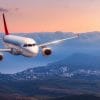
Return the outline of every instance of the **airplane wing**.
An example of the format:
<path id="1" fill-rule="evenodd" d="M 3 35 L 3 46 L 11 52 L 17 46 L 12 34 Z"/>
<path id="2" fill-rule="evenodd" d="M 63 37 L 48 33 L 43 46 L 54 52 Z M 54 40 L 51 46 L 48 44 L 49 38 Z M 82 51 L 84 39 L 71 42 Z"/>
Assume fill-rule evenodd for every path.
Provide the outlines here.
<path id="1" fill-rule="evenodd" d="M 10 52 L 12 50 L 10 49 L 0 49 L 0 52 Z"/>
<path id="2" fill-rule="evenodd" d="M 57 40 L 45 43 L 38 45 L 39 47 L 43 47 L 56 44 L 60 43 L 66 40 L 70 40 L 76 38 L 80 37 L 79 36 L 78 34 L 77 36 L 75 36 L 67 38 Z"/>

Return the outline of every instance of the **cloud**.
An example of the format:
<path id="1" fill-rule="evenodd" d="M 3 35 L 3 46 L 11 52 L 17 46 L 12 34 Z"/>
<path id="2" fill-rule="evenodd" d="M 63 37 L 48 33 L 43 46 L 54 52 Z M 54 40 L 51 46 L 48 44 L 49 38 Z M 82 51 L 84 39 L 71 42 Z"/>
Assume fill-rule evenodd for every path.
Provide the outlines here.
<path id="1" fill-rule="evenodd" d="M 5 8 L 1 7 L 0 8 L 0 12 L 5 12 L 6 14 L 9 10 Z"/>
<path id="2" fill-rule="evenodd" d="M 20 11 L 19 10 L 19 8 L 8 8 L 0 7 L 0 12 L 3 13 L 12 13 Z"/>
<path id="3" fill-rule="evenodd" d="M 19 8 L 16 8 L 13 10 L 18 11 L 19 11 Z"/>

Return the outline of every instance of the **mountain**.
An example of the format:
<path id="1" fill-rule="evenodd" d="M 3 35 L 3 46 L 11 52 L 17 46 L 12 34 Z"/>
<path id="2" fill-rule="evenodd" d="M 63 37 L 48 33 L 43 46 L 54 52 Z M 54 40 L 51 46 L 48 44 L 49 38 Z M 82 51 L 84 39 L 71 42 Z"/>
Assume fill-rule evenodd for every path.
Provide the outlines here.
<path id="1" fill-rule="evenodd" d="M 82 98 L 84 98 L 83 100 L 86 100 L 88 96 L 89 100 L 92 100 L 93 98 L 98 100 L 100 96 L 100 67 L 99 69 L 100 63 L 99 61 L 100 57 L 98 56 L 96 56 L 85 53 L 73 53 L 73 54 L 67 57 L 66 57 L 62 60 L 57 61 L 52 63 L 50 63 L 47 65 L 34 68 L 30 68 L 20 72 L 18 72 L 14 74 L 4 74 L 0 73 L 0 97 L 3 97 L 4 98 L 3 94 L 7 95 L 10 98 L 16 98 L 17 96 L 20 98 L 28 98 L 25 100 L 35 100 L 33 99 L 40 100 L 67 100 L 65 99 L 71 100 L 79 98 L 82 100 Z M 7 99 L 8 98 L 4 99 L 7 100 Z"/>
<path id="2" fill-rule="evenodd" d="M 98 88 L 95 92 L 100 88 L 98 84 L 100 81 L 100 61 L 99 63 L 100 57 L 82 53 L 75 53 L 68 57 L 56 62 L 48 64 L 48 65 L 35 68 L 30 68 L 21 72 L 20 72 L 13 74 L 2 74 L 1 72 L 0 77 L 1 85 L 2 87 L 2 82 L 7 83 L 8 85 L 9 81 L 11 81 L 10 84 L 9 84 L 10 86 L 11 82 L 15 82 L 11 84 L 16 84 L 16 82 L 17 82 L 21 82 L 21 84 L 25 84 L 23 82 L 26 82 L 26 84 L 30 84 L 30 87 L 32 82 L 36 84 L 37 82 L 37 86 L 42 86 L 41 85 L 41 84 L 39 85 L 38 82 L 43 83 L 43 86 L 46 86 L 45 82 L 49 84 L 51 86 L 52 83 L 55 88 L 58 83 L 64 90 L 63 84 L 67 83 L 64 86 L 68 85 L 71 89 L 71 87 L 76 88 L 80 88 L 80 81 L 83 85 L 84 88 L 84 82 L 86 84 L 90 84 L 91 89 L 91 92 L 95 90 L 91 87 L 91 86 L 93 83 L 96 90 L 96 87 L 98 87 Z M 72 86 L 76 81 L 77 85 Z M 85 88 L 87 87 L 88 88 L 90 86 L 86 85 Z M 59 83 L 57 82 L 58 80 L 59 82 Z M 34 88 L 36 88 L 35 86 Z M 48 89 L 47 87 L 46 89 Z M 70 83 L 72 84 L 69 84 Z M 27 87 L 26 88 L 27 90 Z"/>
<path id="3" fill-rule="evenodd" d="M 43 57 L 40 52 L 39 57 L 29 59 L 21 56 L 14 56 L 7 53 L 4 53 L 4 61 L 0 63 L 0 71 L 3 73 L 0 73 L 0 100 L 67 100 L 65 99 L 72 100 L 78 100 L 76 99 L 85 100 L 99 100 L 100 98 L 100 32 L 89 32 L 87 33 L 83 33 L 78 39 L 74 39 L 69 41 L 66 41 L 61 44 L 53 46 L 51 46 L 53 53 L 50 57 Z M 42 43 L 62 38 L 69 37 L 74 35 L 73 33 L 69 33 L 59 32 L 52 33 L 48 32 L 50 33 L 40 33 L 26 34 L 28 38 L 29 37 L 33 38 L 39 42 L 37 43 Z M 11 73 L 9 74 L 3 74 L 5 73 Z M 1 45 L 0 45 L 1 48 L 3 46 Z M 21 34 L 21 35 L 25 36 L 23 35 L 25 34 Z"/>
<path id="4" fill-rule="evenodd" d="M 71 96 L 67 96 L 58 98 L 52 99 L 55 100 L 99 100 L 100 98 L 92 95 L 73 95 Z"/>
<path id="5" fill-rule="evenodd" d="M 42 79 L 46 79 L 52 77 L 52 78 L 59 77 L 73 77 L 78 74 L 92 76 L 90 75 L 98 76 L 99 78 L 100 74 L 100 57 L 98 56 L 94 56 L 87 54 L 79 53 L 75 53 L 68 57 L 63 59 L 63 60 L 58 61 L 53 63 L 48 64 L 48 65 L 35 68 L 30 68 L 21 72 L 16 73 L 14 74 L 10 74 L 10 77 L 13 77 L 10 79 L 21 80 L 29 80 Z"/>
<path id="6" fill-rule="evenodd" d="M 11 95 L 7 94 L 0 94 L 0 99 L 3 100 L 40 100 L 34 97 L 28 97 L 15 94 Z"/>
<path id="7" fill-rule="evenodd" d="M 41 79 L 39 80 L 44 79 L 50 78 L 53 77 L 51 78 L 64 77 L 73 77 L 79 74 L 82 75 L 87 76 L 85 75 L 90 76 L 92 75 L 97 77 L 98 76 L 99 78 L 100 74 L 100 56 L 96 56 L 84 53 L 75 53 L 67 57 L 62 60 L 57 61 L 53 63 L 50 63 L 47 65 L 34 68 L 34 65 L 33 68 L 30 68 L 26 70 L 13 74 L 2 74 L 1 72 L 0 76 L 0 80 L 32 80 Z"/>

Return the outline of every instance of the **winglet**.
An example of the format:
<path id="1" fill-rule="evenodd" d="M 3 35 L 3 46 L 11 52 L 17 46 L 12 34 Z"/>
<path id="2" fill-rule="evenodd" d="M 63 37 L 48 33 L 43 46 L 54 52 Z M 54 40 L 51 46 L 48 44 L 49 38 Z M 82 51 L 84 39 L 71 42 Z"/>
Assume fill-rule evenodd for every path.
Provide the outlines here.
<path id="1" fill-rule="evenodd" d="M 8 31 L 6 22 L 4 12 L 3 15 L 3 19 L 5 32 L 5 35 L 9 35 L 9 32 Z"/>

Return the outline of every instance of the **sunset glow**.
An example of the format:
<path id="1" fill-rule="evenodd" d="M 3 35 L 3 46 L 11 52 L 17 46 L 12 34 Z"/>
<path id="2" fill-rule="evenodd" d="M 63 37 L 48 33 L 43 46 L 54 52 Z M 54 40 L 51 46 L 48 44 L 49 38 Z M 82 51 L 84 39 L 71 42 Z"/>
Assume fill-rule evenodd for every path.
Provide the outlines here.
<path id="1" fill-rule="evenodd" d="M 3 32 L 2 16 L 2 12 L 5 12 L 6 14 L 7 23 L 9 27 L 10 32 L 39 32 L 58 31 L 75 32 L 79 32 L 96 31 L 100 31 L 100 0 L 0 0 L 0 31 Z"/>

